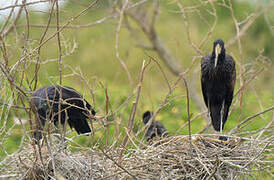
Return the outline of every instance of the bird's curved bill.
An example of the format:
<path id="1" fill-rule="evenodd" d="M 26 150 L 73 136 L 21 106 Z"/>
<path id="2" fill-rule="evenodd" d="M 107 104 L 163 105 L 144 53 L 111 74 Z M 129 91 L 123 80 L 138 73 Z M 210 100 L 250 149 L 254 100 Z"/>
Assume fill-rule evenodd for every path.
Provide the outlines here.
<path id="1" fill-rule="evenodd" d="M 219 44 L 217 44 L 215 48 L 215 56 L 216 54 L 215 58 L 214 67 L 216 67 L 217 66 L 218 56 L 221 52 L 221 48 Z"/>

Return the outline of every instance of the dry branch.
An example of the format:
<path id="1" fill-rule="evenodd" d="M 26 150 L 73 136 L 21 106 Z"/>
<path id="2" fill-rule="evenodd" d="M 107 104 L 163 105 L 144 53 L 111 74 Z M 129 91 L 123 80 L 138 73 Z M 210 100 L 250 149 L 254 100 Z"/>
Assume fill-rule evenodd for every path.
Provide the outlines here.
<path id="1" fill-rule="evenodd" d="M 134 122 L 134 120 L 138 104 L 141 92 L 142 85 L 144 77 L 144 74 L 147 67 L 150 63 L 146 63 L 144 59 L 142 66 L 140 75 L 139 80 L 139 82 L 137 86 L 135 102 L 134 100 L 131 111 L 128 122 L 127 133 L 123 141 L 122 146 L 125 147 L 127 146 L 128 138 L 128 137 L 131 133 L 133 128 Z"/>
<path id="2" fill-rule="evenodd" d="M 155 50 L 168 69 L 175 75 L 178 76 L 183 72 L 183 69 L 181 65 L 178 60 L 174 57 L 168 48 L 161 39 L 156 30 L 154 25 L 158 14 L 158 10 L 159 6 L 158 1 L 155 1 L 154 12 L 152 16 L 152 20 L 148 20 L 148 13 L 145 7 L 146 6 L 139 6 L 130 10 L 126 11 L 126 15 L 130 16 L 140 27 L 144 33 L 151 43 L 152 47 L 151 49 Z M 199 109 L 202 110 L 205 108 L 203 103 L 199 95 L 198 94 L 196 84 L 191 83 L 189 86 L 190 91 L 192 94 L 191 98 L 192 98 Z M 139 44 L 143 44 L 141 43 L 139 42 Z"/>

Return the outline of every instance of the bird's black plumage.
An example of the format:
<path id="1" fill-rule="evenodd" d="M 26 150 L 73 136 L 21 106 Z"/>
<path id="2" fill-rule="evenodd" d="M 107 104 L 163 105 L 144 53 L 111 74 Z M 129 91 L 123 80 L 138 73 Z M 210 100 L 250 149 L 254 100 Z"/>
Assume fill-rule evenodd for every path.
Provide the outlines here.
<path id="1" fill-rule="evenodd" d="M 216 131 L 222 131 L 222 130 L 227 119 L 230 106 L 232 102 L 236 75 L 235 63 L 233 59 L 230 55 L 226 54 L 225 49 L 224 43 L 220 38 L 214 42 L 213 48 L 213 52 L 207 55 L 202 58 L 201 67 L 201 81 L 202 91 L 205 103 L 209 110 L 213 126 Z"/>
<path id="2" fill-rule="evenodd" d="M 168 134 L 166 129 L 161 122 L 154 120 L 151 123 L 151 124 L 148 128 L 145 134 L 145 136 L 147 140 L 148 141 L 149 141 L 156 137 L 156 136 L 161 137 L 166 137 Z M 146 111 L 143 115 L 143 120 L 144 124 L 147 124 L 152 116 L 154 114 L 150 111 Z"/>
<path id="3" fill-rule="evenodd" d="M 79 135 L 80 134 L 91 132 L 91 130 L 86 119 L 90 117 L 90 112 L 94 117 L 95 113 L 91 106 L 77 91 L 72 88 L 64 86 L 60 86 L 56 85 L 57 86 L 47 86 L 40 88 L 34 92 L 33 92 L 31 101 L 34 106 L 34 108 L 37 113 L 42 126 L 45 126 L 46 121 L 53 120 L 56 127 L 59 123 L 59 119 L 58 115 L 59 109 L 59 98 L 62 93 L 61 102 L 61 116 L 60 120 L 62 125 L 64 125 L 66 118 L 68 123 L 70 127 L 75 129 Z M 41 139 L 41 132 L 36 133 L 35 131 L 34 136 L 37 140 Z M 39 131 L 41 130 L 40 125 L 37 125 Z"/>

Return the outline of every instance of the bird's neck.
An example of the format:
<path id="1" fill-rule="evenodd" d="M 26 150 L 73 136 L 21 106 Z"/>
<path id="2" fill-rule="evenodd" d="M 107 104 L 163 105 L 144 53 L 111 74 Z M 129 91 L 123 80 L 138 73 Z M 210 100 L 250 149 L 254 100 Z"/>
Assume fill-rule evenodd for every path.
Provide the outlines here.
<path id="1" fill-rule="evenodd" d="M 217 66 L 218 64 L 222 64 L 224 62 L 225 58 L 226 54 L 225 56 L 225 51 L 222 51 L 218 56 Z M 213 51 L 212 54 L 211 62 L 214 64 L 216 56 L 215 51 Z"/>

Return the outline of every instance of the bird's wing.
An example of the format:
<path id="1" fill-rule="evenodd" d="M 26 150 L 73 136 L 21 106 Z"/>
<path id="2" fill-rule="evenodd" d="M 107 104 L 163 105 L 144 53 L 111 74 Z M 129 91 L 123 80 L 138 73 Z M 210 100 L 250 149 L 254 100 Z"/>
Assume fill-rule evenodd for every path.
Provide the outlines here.
<path id="1" fill-rule="evenodd" d="M 78 99 L 79 97 L 79 100 L 83 98 L 82 97 L 75 89 L 65 86 L 63 86 L 62 89 L 62 99 L 66 100 L 67 99 L 71 99 L 75 98 L 73 99 Z"/>
<path id="2" fill-rule="evenodd" d="M 232 102 L 234 89 L 236 80 L 236 74 L 235 63 L 232 57 L 228 55 L 227 56 L 227 61 L 229 64 L 229 69 L 231 76 L 230 74 L 230 79 L 227 83 L 229 84 L 227 84 L 228 92 L 227 90 L 226 100 L 225 104 L 229 106 L 230 106 Z"/>
<path id="3" fill-rule="evenodd" d="M 227 91 L 225 99 L 224 110 L 223 125 L 224 125 L 227 119 L 229 111 L 229 109 L 233 99 L 233 95 L 235 84 L 236 78 L 236 74 L 235 63 L 232 57 L 228 55 L 226 58 L 227 63 L 228 61 L 227 68 L 228 68 L 227 71 L 229 72 L 229 76 L 230 76 L 226 86 L 227 87 Z"/>
<path id="4" fill-rule="evenodd" d="M 209 66 L 210 60 L 210 55 L 206 55 L 208 56 L 204 56 L 202 59 L 201 66 L 201 85 L 204 101 L 207 107 L 208 105 L 207 89 L 206 85 L 207 87 L 206 81 L 207 71 L 206 73 L 207 69 L 208 64 Z"/>
<path id="5" fill-rule="evenodd" d="M 62 86 L 62 99 L 66 101 L 66 103 L 67 103 L 72 106 L 71 110 L 75 111 L 75 110 L 80 112 L 80 111 L 85 113 L 86 118 L 89 114 L 88 111 L 84 111 L 84 109 L 86 109 L 91 110 L 91 106 L 77 91 L 72 88 L 64 86 L 63 88 Z M 92 112 L 92 114 L 96 114 L 94 113 Z"/>
<path id="6" fill-rule="evenodd" d="M 203 77 L 202 78 L 201 83 L 203 96 L 205 104 L 206 104 L 207 107 L 208 105 L 208 99 L 206 89 L 206 83 Z"/>
<path id="7" fill-rule="evenodd" d="M 167 134 L 167 131 L 163 124 L 162 123 L 158 121 L 154 121 L 155 123 L 155 125 L 157 129 L 157 135 L 161 136 L 165 134 L 166 132 Z"/>

